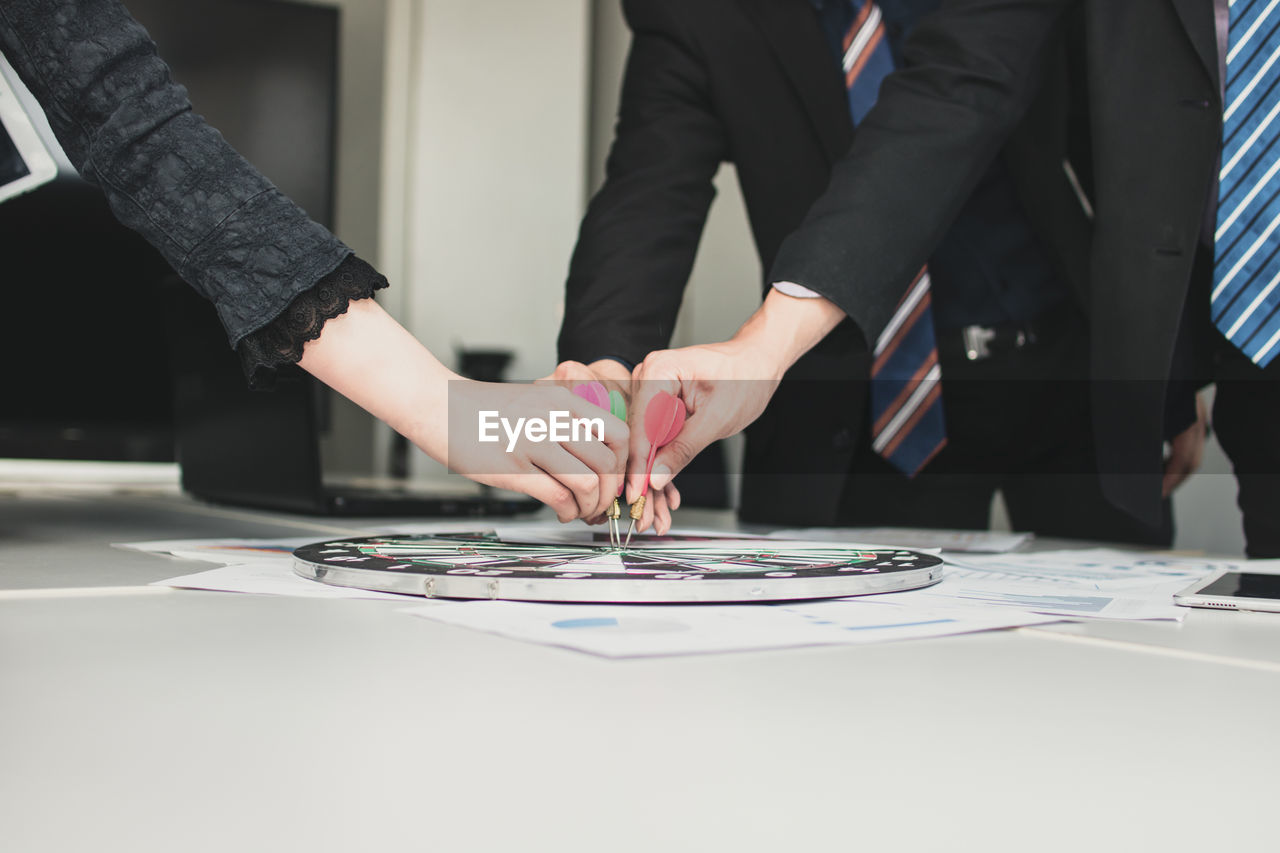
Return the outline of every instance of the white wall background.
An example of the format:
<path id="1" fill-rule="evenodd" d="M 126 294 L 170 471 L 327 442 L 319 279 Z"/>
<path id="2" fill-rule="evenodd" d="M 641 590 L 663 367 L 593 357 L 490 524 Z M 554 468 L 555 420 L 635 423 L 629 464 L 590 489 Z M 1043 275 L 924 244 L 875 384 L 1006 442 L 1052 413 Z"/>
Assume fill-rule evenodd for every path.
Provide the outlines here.
<path id="1" fill-rule="evenodd" d="M 555 366 L 554 343 L 560 320 L 564 274 L 584 200 L 590 16 L 588 0 L 489 0 L 383 0 L 385 36 L 382 48 L 381 196 L 375 213 L 381 224 L 377 238 L 381 267 L 394 284 L 379 300 L 448 365 L 456 367 L 456 349 L 500 348 L 515 354 L 508 376 L 532 379 L 549 373 Z M 389 431 L 380 427 L 373 438 L 375 470 L 387 470 L 391 440 Z M 441 476 L 442 468 L 414 450 L 409 467 L 418 476 Z"/>
<path id="2" fill-rule="evenodd" d="M 558 328 L 565 267 L 582 209 L 586 132 L 589 11 L 586 0 L 423 0 L 412 5 L 409 27 L 414 34 L 410 130 L 414 148 L 407 183 L 405 279 L 411 289 L 406 317 L 413 331 L 448 364 L 454 347 L 512 349 L 516 354 L 509 376 L 528 379 L 546 375 L 555 367 L 554 340 Z"/>

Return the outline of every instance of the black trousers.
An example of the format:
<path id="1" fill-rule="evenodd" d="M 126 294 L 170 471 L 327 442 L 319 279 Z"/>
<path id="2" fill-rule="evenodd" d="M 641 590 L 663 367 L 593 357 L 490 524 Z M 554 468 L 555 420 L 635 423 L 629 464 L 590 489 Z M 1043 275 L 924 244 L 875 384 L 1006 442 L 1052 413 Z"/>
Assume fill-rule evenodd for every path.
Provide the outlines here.
<path id="1" fill-rule="evenodd" d="M 1280 558 L 1280 357 L 1264 369 L 1256 366 L 1220 336 L 1220 352 L 1216 375 L 1217 389 L 1213 413 L 1213 423 L 1220 443 L 1232 463 L 1238 486 L 1237 502 L 1242 513 L 1247 556 L 1257 558 Z"/>
<path id="2" fill-rule="evenodd" d="M 939 346 L 948 445 L 913 479 L 901 474 L 871 449 L 869 426 L 854 460 L 841 506 L 839 524 L 858 526 L 919 526 L 986 530 L 990 525 L 990 504 L 998 488 L 1003 494 L 1014 529 L 1049 536 L 1154 546 L 1170 546 L 1173 536 L 1171 504 L 1165 500 L 1162 523 L 1152 528 L 1111 505 L 1101 491 L 1093 445 L 1087 376 L 1088 344 L 1084 321 L 1071 309 L 1062 309 L 1063 315 L 1037 343 L 972 362 L 958 349 Z"/>

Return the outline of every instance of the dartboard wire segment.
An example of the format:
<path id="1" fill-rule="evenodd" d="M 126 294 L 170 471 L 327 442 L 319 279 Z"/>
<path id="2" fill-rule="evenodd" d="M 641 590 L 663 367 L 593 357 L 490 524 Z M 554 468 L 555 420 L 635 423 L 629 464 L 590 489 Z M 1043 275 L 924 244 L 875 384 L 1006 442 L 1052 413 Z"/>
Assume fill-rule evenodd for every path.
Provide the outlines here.
<path id="1" fill-rule="evenodd" d="M 906 550 L 766 539 L 709 539 L 686 542 L 640 540 L 630 549 L 601 545 L 572 545 L 498 537 L 492 530 L 405 536 L 383 536 L 316 543 L 295 550 L 295 571 L 302 576 L 336 585 L 445 598 L 483 598 L 533 601 L 662 603 L 796 600 L 869 594 L 924 587 L 941 579 L 942 559 L 933 555 Z"/>

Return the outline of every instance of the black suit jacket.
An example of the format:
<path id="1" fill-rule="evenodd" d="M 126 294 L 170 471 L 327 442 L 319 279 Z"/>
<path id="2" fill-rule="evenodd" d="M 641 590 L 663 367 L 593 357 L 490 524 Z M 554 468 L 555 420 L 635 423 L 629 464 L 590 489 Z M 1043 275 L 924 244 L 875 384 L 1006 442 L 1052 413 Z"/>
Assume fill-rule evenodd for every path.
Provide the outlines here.
<path id="1" fill-rule="evenodd" d="M 634 35 L 624 78 L 616 136 L 607 162 L 606 181 L 589 206 L 569 270 L 559 356 L 584 361 L 613 356 L 637 364 L 650 351 L 667 347 L 714 190 L 711 181 L 722 160 L 735 164 L 757 249 L 766 271 L 772 266 L 783 241 L 827 187 L 831 168 L 846 152 L 854 135 L 845 92 L 809 0 L 627 0 L 623 7 Z M 860 326 L 848 321 L 793 367 L 764 414 L 748 431 L 741 513 L 745 519 L 782 523 L 833 522 L 864 416 L 869 358 Z M 840 303 L 857 320 L 890 311 L 906 287 L 887 280 Z M 1079 210 L 1060 171 L 1052 189 L 1036 185 L 1034 164 L 1044 146 L 1011 147 L 1010 166 L 1027 176 L 1038 195 L 1059 190 Z M 934 0 L 884 0 L 886 26 L 898 27 L 905 13 L 935 6 Z M 1040 135 L 1061 139 L 1061 132 Z"/>
<path id="2" fill-rule="evenodd" d="M 1209 264 L 1197 262 L 1219 146 L 1222 109 L 1212 2 L 1201 0 L 952 0 L 919 27 L 906 47 L 908 67 L 888 80 L 849 153 L 835 168 L 830 188 L 778 254 L 772 277 L 799 281 L 839 303 L 870 337 L 888 320 L 883 302 L 866 293 L 901 289 L 930 252 L 986 164 L 1033 103 L 1055 41 L 1076 24 L 1083 42 L 1092 204 L 1097 216 L 1086 228 L 1079 227 L 1079 214 L 1047 194 L 1040 213 L 1062 256 L 1087 259 L 1083 283 L 1090 316 L 1095 435 L 1104 487 L 1112 501 L 1140 517 L 1158 519 L 1161 440 L 1165 432 L 1165 390 L 1176 356 L 1196 350 L 1192 340 L 1207 327 Z M 1048 188 L 1063 170 L 1051 140 L 1038 155 L 1032 146 L 1024 174 Z"/>

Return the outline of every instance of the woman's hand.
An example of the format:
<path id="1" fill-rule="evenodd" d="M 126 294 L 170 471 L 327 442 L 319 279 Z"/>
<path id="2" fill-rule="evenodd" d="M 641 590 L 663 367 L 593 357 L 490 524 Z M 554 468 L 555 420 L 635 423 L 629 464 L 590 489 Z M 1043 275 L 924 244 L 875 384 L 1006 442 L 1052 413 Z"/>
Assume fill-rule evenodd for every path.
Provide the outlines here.
<path id="1" fill-rule="evenodd" d="M 553 508 L 562 522 L 580 518 L 594 520 L 603 516 L 623 482 L 629 437 L 626 423 L 560 386 L 489 383 L 458 380 L 449 383 L 449 434 L 446 464 L 453 470 L 479 482 L 528 494 Z"/>
<path id="2" fill-rule="evenodd" d="M 553 507 L 561 521 L 599 516 L 617 492 L 623 474 L 629 437 L 625 423 L 559 387 L 507 385 L 464 380 L 451 372 L 371 298 L 352 302 L 347 312 L 326 322 L 320 337 L 306 344 L 300 366 L 401 433 L 434 459 L 479 482 L 523 492 Z M 532 440 L 524 429 L 530 418 L 548 419 L 554 411 L 569 413 L 568 418 L 602 419 L 604 440 L 568 441 Z M 479 412 L 493 412 L 499 440 L 479 442 Z M 525 417 L 514 443 L 503 432 L 501 418 L 513 427 Z"/>

